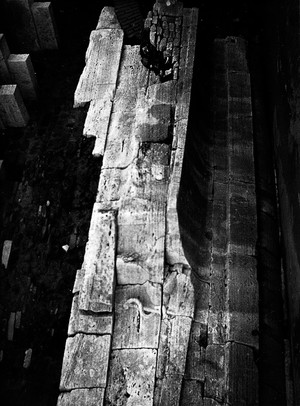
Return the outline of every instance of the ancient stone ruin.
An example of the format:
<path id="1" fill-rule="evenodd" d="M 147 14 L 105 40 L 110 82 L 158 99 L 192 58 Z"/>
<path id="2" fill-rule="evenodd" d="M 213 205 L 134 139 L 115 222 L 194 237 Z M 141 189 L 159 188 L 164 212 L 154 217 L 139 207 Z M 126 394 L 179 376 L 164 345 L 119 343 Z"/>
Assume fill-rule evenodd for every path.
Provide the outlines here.
<path id="1" fill-rule="evenodd" d="M 62 370 L 58 405 L 179 405 L 191 404 L 212 405 L 223 403 L 256 405 L 258 401 L 258 381 L 257 362 L 259 318 L 258 305 L 257 262 L 255 256 L 257 229 L 250 78 L 246 58 L 246 43 L 242 38 L 230 37 L 215 41 L 213 107 L 214 138 L 208 144 L 197 131 L 197 111 L 190 110 L 196 41 L 198 9 L 184 8 L 181 2 L 169 6 L 157 1 L 145 21 L 145 28 L 150 27 L 150 42 L 172 60 L 172 79 L 165 81 L 141 64 L 140 46 L 123 45 L 123 33 L 113 8 L 103 8 L 96 28 L 91 34 L 84 68 L 75 93 L 74 107 L 90 103 L 84 129 L 85 136 L 96 136 L 93 154 L 104 156 L 83 264 L 77 275 Z M 214 230 L 203 238 L 203 228 Z"/>

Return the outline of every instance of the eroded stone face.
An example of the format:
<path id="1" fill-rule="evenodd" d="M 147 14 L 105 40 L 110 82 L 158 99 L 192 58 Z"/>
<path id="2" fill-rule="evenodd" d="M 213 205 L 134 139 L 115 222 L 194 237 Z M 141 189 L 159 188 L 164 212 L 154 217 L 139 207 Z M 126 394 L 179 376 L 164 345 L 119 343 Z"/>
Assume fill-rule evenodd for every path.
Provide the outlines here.
<path id="1" fill-rule="evenodd" d="M 73 390 L 69 392 L 63 393 L 59 396 L 57 406 L 87 406 L 85 405 L 94 406 L 100 406 L 103 404 L 104 396 L 104 389 L 100 388 L 93 388 L 91 389 L 79 389 Z"/>
<path id="2" fill-rule="evenodd" d="M 125 286 L 118 287 L 116 291 L 115 306 L 115 321 L 113 335 L 112 349 L 123 348 L 158 348 L 161 318 L 161 286 L 158 284 L 152 284 L 148 282 L 143 285 Z"/>
<path id="3" fill-rule="evenodd" d="M 106 390 L 105 401 L 109 404 L 115 405 L 146 406 L 153 406 L 153 398 L 155 377 L 156 359 L 157 350 L 151 349 L 126 349 L 124 350 L 113 350 L 110 361 L 110 369 L 108 381 L 108 385 Z"/>
<path id="4" fill-rule="evenodd" d="M 111 338 L 109 335 L 100 336 L 83 334 L 79 333 L 73 337 L 69 337 L 66 342 L 60 385 L 60 390 L 65 391 L 81 388 L 105 388 L 108 365 L 109 354 Z"/>

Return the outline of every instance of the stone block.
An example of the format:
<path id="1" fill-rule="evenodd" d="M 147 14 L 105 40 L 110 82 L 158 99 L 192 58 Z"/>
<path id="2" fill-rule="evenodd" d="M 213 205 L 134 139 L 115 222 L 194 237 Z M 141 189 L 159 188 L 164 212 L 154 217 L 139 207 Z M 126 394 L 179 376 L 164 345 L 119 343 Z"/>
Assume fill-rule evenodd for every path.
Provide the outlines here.
<path id="1" fill-rule="evenodd" d="M 7 61 L 13 82 L 17 84 L 24 99 L 32 100 L 36 100 L 38 91 L 37 86 L 37 82 L 36 77 L 29 53 L 27 54 L 10 54 L 10 55 Z"/>
<path id="2" fill-rule="evenodd" d="M 5 38 L 5 35 L 1 33 L 0 36 L 0 84 L 10 84 L 11 82 L 11 77 L 8 66 L 7 61 L 9 57 L 10 53 L 10 51 Z"/>
<path id="3" fill-rule="evenodd" d="M 161 286 L 158 284 L 152 284 L 147 281 L 144 285 L 126 286 L 117 287 L 115 299 L 115 318 L 112 349 L 133 348 L 158 348 L 161 316 Z"/>
<path id="4" fill-rule="evenodd" d="M 21 53 L 37 51 L 40 49 L 38 39 L 34 22 L 31 10 L 32 5 L 35 0 L 3 0 L 3 9 L 7 16 L 9 16 L 10 22 L 8 29 L 10 39 L 18 50 Z"/>
<path id="5" fill-rule="evenodd" d="M 58 34 L 53 14 L 51 2 L 34 2 L 31 7 L 31 9 L 35 25 L 39 43 L 41 49 L 46 50 L 58 49 Z"/>
<path id="6" fill-rule="evenodd" d="M 102 211 L 97 202 L 94 205 L 89 232 L 89 237 L 85 252 L 84 261 L 82 267 L 85 271 L 79 295 L 79 310 L 98 312 L 111 312 L 113 307 L 113 299 L 115 283 L 115 265 L 116 243 L 116 213 L 113 211 Z"/>
<path id="7" fill-rule="evenodd" d="M 73 389 L 90 388 L 105 388 L 106 386 L 108 365 L 111 339 L 110 335 L 99 336 L 93 335 L 88 335 L 79 333 L 72 337 L 67 338 L 66 343 L 63 361 L 60 384 L 60 391 L 68 391 Z"/>
<path id="8" fill-rule="evenodd" d="M 113 350 L 110 361 L 110 368 L 105 397 L 106 404 L 117 405 L 116 404 L 152 406 L 153 404 L 153 397 L 155 378 L 155 372 L 157 355 L 157 351 L 154 349 L 126 349 L 122 350 Z"/>
<path id="9" fill-rule="evenodd" d="M 0 87 L 0 116 L 4 126 L 7 127 L 25 127 L 29 120 L 29 116 L 26 108 L 23 101 L 20 91 L 16 85 L 4 85 Z"/>
<path id="10" fill-rule="evenodd" d="M 110 7 L 106 6 L 102 9 L 97 25 L 96 30 L 108 28 L 112 28 L 121 29 L 121 26 L 117 18 L 114 7 Z"/>
<path id="11" fill-rule="evenodd" d="M 104 389 L 100 388 L 93 388 L 91 389 L 77 389 L 67 392 L 60 394 L 58 401 L 57 406 L 75 406 L 73 405 L 80 406 L 103 406 L 104 398 Z"/>
<path id="12" fill-rule="evenodd" d="M 68 331 L 68 335 L 71 336 L 77 333 L 96 334 L 112 334 L 113 319 L 112 315 L 107 314 L 103 315 L 94 313 L 92 314 L 84 311 L 80 311 L 78 303 L 79 297 L 77 293 L 73 298 L 70 317 L 69 322 Z"/>

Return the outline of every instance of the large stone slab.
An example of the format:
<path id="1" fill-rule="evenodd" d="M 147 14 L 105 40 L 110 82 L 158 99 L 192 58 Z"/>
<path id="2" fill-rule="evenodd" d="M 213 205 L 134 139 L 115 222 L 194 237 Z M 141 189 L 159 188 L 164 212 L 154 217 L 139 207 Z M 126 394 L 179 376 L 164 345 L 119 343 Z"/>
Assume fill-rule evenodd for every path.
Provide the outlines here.
<path id="1" fill-rule="evenodd" d="M 160 331 L 161 313 L 161 285 L 147 282 L 143 285 L 125 286 L 117 286 L 115 300 L 115 321 L 114 325 L 112 349 L 133 348 L 158 348 L 159 335 Z"/>
<path id="2" fill-rule="evenodd" d="M 99 29 L 91 32 L 89 45 L 86 54 L 86 65 L 80 77 L 74 96 L 74 108 L 83 105 L 88 102 L 102 98 L 103 91 L 109 91 L 113 97 L 117 80 L 123 42 L 123 31 L 120 29 Z"/>
<path id="3" fill-rule="evenodd" d="M 113 210 L 104 212 L 99 208 L 99 204 L 95 203 L 90 224 L 89 237 L 86 247 L 83 265 L 84 275 L 79 296 L 79 309 L 87 311 L 90 310 L 96 312 L 111 312 L 113 308 L 113 300 L 115 280 L 115 261 L 116 239 L 116 214 Z"/>
<path id="4" fill-rule="evenodd" d="M 0 86 L 0 115 L 2 123 L 6 127 L 25 127 L 29 120 L 29 116 L 26 108 L 23 101 L 20 91 L 15 83 L 14 85 L 6 85 Z"/>
<path id="5" fill-rule="evenodd" d="M 110 361 L 110 369 L 107 387 L 105 397 L 106 404 L 113 404 L 111 405 L 122 404 L 128 406 L 153 406 L 153 398 L 155 378 L 155 374 L 157 351 L 153 349 L 126 349 L 124 350 L 113 350 Z"/>
<path id="6" fill-rule="evenodd" d="M 75 406 L 73 405 L 80 406 L 102 406 L 104 401 L 104 388 L 93 388 L 91 389 L 76 389 L 69 392 L 63 393 L 59 396 L 57 406 Z"/>
<path id="7" fill-rule="evenodd" d="M 19 88 L 24 99 L 32 100 L 36 100 L 38 96 L 38 88 L 37 81 L 33 66 L 31 60 L 30 54 L 10 54 L 10 55 L 7 61 L 13 82 L 17 84 Z"/>
<path id="8" fill-rule="evenodd" d="M 68 328 L 68 335 L 71 336 L 77 333 L 96 334 L 112 334 L 113 320 L 112 314 L 107 314 L 103 315 L 95 313 L 91 314 L 87 312 L 79 310 L 79 296 L 77 293 L 73 298 Z"/>
<path id="9" fill-rule="evenodd" d="M 46 50 L 52 50 L 58 48 L 58 33 L 55 22 L 51 2 L 33 2 L 31 9 L 37 33 L 38 39 L 41 49 Z"/>
<path id="10" fill-rule="evenodd" d="M 63 361 L 60 384 L 60 391 L 68 391 L 73 389 L 92 388 L 105 388 L 106 386 L 111 337 L 108 335 L 100 336 L 83 334 L 79 333 L 72 337 L 67 338 L 66 343 Z"/>

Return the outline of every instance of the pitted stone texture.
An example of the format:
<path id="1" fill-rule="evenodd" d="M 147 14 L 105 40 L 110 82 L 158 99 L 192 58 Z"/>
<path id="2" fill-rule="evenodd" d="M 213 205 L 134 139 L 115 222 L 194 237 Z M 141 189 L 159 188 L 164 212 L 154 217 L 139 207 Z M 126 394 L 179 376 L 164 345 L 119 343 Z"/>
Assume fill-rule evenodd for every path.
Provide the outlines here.
<path id="1" fill-rule="evenodd" d="M 60 385 L 60 390 L 65 391 L 83 388 L 105 388 L 106 384 L 111 337 L 108 335 L 103 336 L 87 335 L 78 333 L 73 337 L 67 338 L 63 361 Z"/>
<path id="2" fill-rule="evenodd" d="M 152 284 L 147 281 L 144 285 L 126 286 L 120 286 L 116 288 L 115 305 L 115 322 L 114 327 L 112 349 L 124 348 L 158 348 L 161 317 L 161 286 L 158 284 Z"/>
<path id="3" fill-rule="evenodd" d="M 85 272 L 79 296 L 79 306 L 80 310 L 90 310 L 96 312 L 111 312 L 113 307 L 113 299 L 115 280 L 115 259 L 116 237 L 116 213 L 112 211 L 104 212 L 99 209 L 99 204 L 95 203 L 94 206 L 90 226 L 89 235 L 89 239 L 86 247 L 83 265 Z"/>
<path id="4" fill-rule="evenodd" d="M 77 333 L 98 334 L 112 334 L 113 316 L 107 314 L 103 315 L 94 313 L 92 314 L 79 310 L 78 302 L 80 297 L 76 294 L 73 298 L 70 319 L 69 318 L 68 335 L 71 336 Z"/>
<path id="5" fill-rule="evenodd" d="M 110 362 L 110 369 L 107 387 L 105 397 L 106 404 L 116 405 L 137 406 L 153 406 L 153 398 L 155 378 L 155 374 L 157 351 L 153 349 L 125 349 L 112 351 Z"/>
<path id="6" fill-rule="evenodd" d="M 100 388 L 93 388 L 91 389 L 76 389 L 69 392 L 63 393 L 59 396 L 57 406 L 96 406 L 102 406 L 104 399 L 104 389 Z"/>

